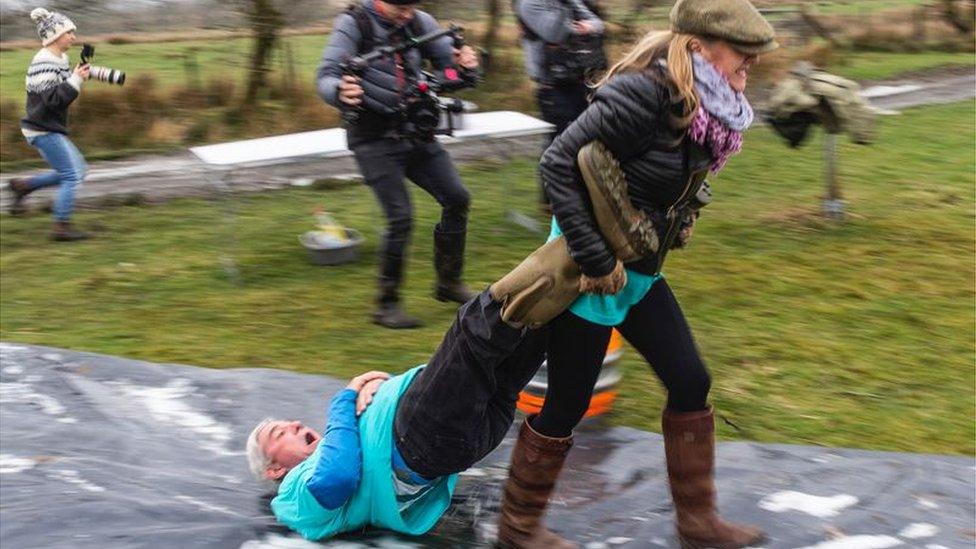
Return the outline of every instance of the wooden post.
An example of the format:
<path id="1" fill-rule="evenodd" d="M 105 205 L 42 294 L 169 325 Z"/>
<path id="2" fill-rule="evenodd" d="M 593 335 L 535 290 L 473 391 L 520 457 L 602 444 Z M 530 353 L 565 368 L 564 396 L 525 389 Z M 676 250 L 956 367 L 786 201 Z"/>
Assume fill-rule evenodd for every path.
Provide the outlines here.
<path id="1" fill-rule="evenodd" d="M 823 213 L 828 219 L 839 220 L 844 220 L 844 204 L 837 175 L 837 134 L 825 132 L 824 141 L 824 170 L 826 186 L 826 195 L 823 202 Z"/>

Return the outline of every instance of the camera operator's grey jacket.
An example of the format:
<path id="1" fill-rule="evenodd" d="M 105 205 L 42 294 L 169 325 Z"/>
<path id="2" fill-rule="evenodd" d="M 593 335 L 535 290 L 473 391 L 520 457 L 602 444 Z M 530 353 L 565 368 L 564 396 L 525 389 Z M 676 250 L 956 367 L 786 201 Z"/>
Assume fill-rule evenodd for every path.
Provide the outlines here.
<path id="1" fill-rule="evenodd" d="M 329 41 L 323 53 L 316 75 L 318 94 L 328 103 L 338 108 L 342 107 L 338 95 L 338 87 L 342 77 L 341 63 L 361 53 L 362 37 L 357 20 L 347 12 L 336 17 Z M 399 93 L 394 59 L 383 59 L 375 62 L 364 72 L 361 83 L 365 94 L 365 106 L 369 114 L 379 115 L 362 117 L 362 125 L 389 126 L 381 129 L 391 129 L 396 122 L 396 108 L 399 102 Z M 430 60 L 436 70 L 454 66 L 453 43 L 451 37 L 444 37 L 418 49 L 409 49 L 404 56 L 404 70 L 413 75 L 420 70 L 423 58 Z M 379 15 L 375 10 L 373 0 L 363 0 L 362 4 L 367 10 L 373 30 L 373 48 L 389 44 L 391 34 L 403 30 Z M 420 34 L 426 34 L 439 28 L 437 21 L 427 13 L 417 9 L 415 16 Z"/>
<path id="2" fill-rule="evenodd" d="M 574 32 L 572 24 L 574 20 L 585 20 L 595 25 L 597 33 L 602 34 L 605 30 L 605 24 L 580 0 L 515 0 L 519 18 L 539 39 L 522 38 L 526 70 L 531 80 L 548 85 L 551 81 L 543 65 L 543 49 L 546 44 L 565 44 Z"/>

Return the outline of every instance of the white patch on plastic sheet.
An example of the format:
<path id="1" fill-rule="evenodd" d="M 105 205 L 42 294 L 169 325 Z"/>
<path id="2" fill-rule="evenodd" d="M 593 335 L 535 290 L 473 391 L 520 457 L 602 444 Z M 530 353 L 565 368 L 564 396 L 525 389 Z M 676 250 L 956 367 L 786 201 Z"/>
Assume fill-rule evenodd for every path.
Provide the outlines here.
<path id="1" fill-rule="evenodd" d="M 96 493 L 105 492 L 105 488 L 92 483 L 86 479 L 80 476 L 78 472 L 74 470 L 66 469 L 64 470 L 58 470 L 48 471 L 47 474 L 53 478 L 75 485 L 87 491 Z"/>
<path id="2" fill-rule="evenodd" d="M 933 501 L 923 497 L 916 497 L 916 500 L 919 506 L 928 509 L 938 509 L 939 505 Z"/>
<path id="3" fill-rule="evenodd" d="M 223 475 L 219 474 L 214 477 L 223 481 L 221 482 L 232 484 L 241 484 L 242 480 L 238 477 L 236 477 L 229 475 Z"/>
<path id="4" fill-rule="evenodd" d="M 759 507 L 765 510 L 780 513 L 791 511 L 799 511 L 820 518 L 836 517 L 844 509 L 858 503 L 858 498 L 852 495 L 844 494 L 828 497 L 815 496 L 794 491 L 785 491 L 772 494 L 762 499 L 759 503 Z"/>
<path id="5" fill-rule="evenodd" d="M 498 530 L 497 523 L 493 520 L 475 520 L 474 527 L 476 531 L 477 539 L 487 545 L 492 545 L 498 536 Z"/>
<path id="6" fill-rule="evenodd" d="M 78 420 L 64 415 L 67 409 L 56 399 L 50 396 L 35 391 L 33 387 L 27 383 L 11 382 L 4 382 L 0 384 L 0 403 L 7 404 L 13 403 L 33 405 L 39 407 L 43 413 L 53 416 L 64 416 L 57 419 L 63 423 L 73 423 Z"/>
<path id="7" fill-rule="evenodd" d="M 460 473 L 460 476 L 473 477 L 485 477 L 489 475 L 483 470 L 479 468 L 472 468 L 467 470 Z"/>
<path id="8" fill-rule="evenodd" d="M 28 348 L 23 346 L 12 344 L 0 342 L 0 355 L 11 354 L 18 354 L 26 352 L 29 350 Z"/>
<path id="9" fill-rule="evenodd" d="M 233 452 L 226 449 L 226 444 L 232 439 L 232 431 L 230 427 L 219 422 L 210 416 L 196 410 L 182 400 L 193 393 L 193 387 L 189 380 L 180 378 L 173 380 L 165 386 L 159 387 L 137 386 L 122 382 L 116 383 L 125 393 L 140 400 L 146 407 L 155 420 L 182 428 L 196 435 L 202 435 L 196 439 L 203 448 L 219 455 L 228 456 L 243 455 L 243 451 Z"/>
<path id="10" fill-rule="evenodd" d="M 898 535 L 903 538 L 914 539 L 926 538 L 935 536 L 940 530 L 937 526 L 927 523 L 913 523 L 901 531 Z"/>
<path id="11" fill-rule="evenodd" d="M 46 353 L 41 355 L 42 359 L 52 362 L 60 363 L 64 360 L 61 354 L 53 353 Z"/>
<path id="12" fill-rule="evenodd" d="M 950 549 L 947 547 L 942 545 L 936 544 L 928 544 L 927 546 L 926 544 L 926 549 Z"/>
<path id="13" fill-rule="evenodd" d="M 663 547 L 667 547 L 668 545 L 668 541 L 663 538 L 659 537 L 655 537 L 650 540 L 650 542 L 654 545 Z"/>
<path id="14" fill-rule="evenodd" d="M 625 537 L 613 537 L 609 539 L 608 538 L 607 543 L 611 545 L 621 545 L 633 541 L 633 538 Z"/>
<path id="15" fill-rule="evenodd" d="M 891 536 L 883 535 L 856 535 L 854 536 L 847 536 L 824 542 L 815 545 L 802 548 L 800 549 L 885 549 L 903 544 L 903 541 Z"/>
<path id="16" fill-rule="evenodd" d="M 24 371 L 23 367 L 18 365 L 12 365 L 3 368 L 2 372 L 12 375 L 21 375 Z"/>
<path id="17" fill-rule="evenodd" d="M 250 540 L 243 543 L 239 549 L 320 549 L 324 546 L 319 543 L 309 541 L 296 536 L 292 537 L 276 534 L 270 534 L 261 540 Z"/>
<path id="18" fill-rule="evenodd" d="M 176 495 L 175 499 L 192 505 L 204 511 L 216 512 L 237 517 L 247 517 L 239 513 L 223 506 L 206 502 L 190 496 L 184 495 Z"/>
<path id="19" fill-rule="evenodd" d="M 8 454 L 0 454 L 0 474 L 12 474 L 24 472 L 32 468 L 36 465 L 36 461 L 29 458 L 23 458 Z"/>

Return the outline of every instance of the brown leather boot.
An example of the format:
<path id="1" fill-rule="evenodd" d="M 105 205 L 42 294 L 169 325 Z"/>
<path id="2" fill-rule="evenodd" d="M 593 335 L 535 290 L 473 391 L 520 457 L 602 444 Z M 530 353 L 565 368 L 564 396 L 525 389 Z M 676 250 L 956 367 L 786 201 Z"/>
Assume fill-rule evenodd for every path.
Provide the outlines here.
<path id="1" fill-rule="evenodd" d="M 28 211 L 24 203 L 25 198 L 35 190 L 28 187 L 28 179 L 24 178 L 14 178 L 9 181 L 7 186 L 13 197 L 10 207 L 10 211 L 11 215 L 22 215 Z"/>
<path id="2" fill-rule="evenodd" d="M 51 240 L 62 242 L 69 242 L 83 240 L 90 238 L 90 234 L 86 232 L 74 229 L 69 221 L 55 221 L 51 235 Z"/>
<path id="3" fill-rule="evenodd" d="M 572 445 L 572 437 L 552 438 L 541 435 L 533 430 L 527 418 L 521 426 L 516 444 L 513 450 L 509 474 L 503 492 L 497 546 L 507 549 L 574 549 L 580 546 L 561 538 L 544 527 L 542 519 L 550 496 L 563 465 L 566 456 Z"/>
<path id="4" fill-rule="evenodd" d="M 764 540 L 764 534 L 758 528 L 730 523 L 723 520 L 717 515 L 714 476 L 715 445 L 713 411 L 709 408 L 698 412 L 682 413 L 665 410 L 662 421 L 669 482 L 675 508 L 677 533 L 683 549 L 736 549 L 756 544 Z"/>

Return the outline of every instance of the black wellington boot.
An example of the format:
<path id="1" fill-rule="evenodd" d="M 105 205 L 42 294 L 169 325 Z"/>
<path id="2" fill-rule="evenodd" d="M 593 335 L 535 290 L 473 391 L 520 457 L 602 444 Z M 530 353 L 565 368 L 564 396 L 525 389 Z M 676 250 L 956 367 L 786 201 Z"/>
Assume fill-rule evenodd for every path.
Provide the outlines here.
<path id="1" fill-rule="evenodd" d="M 417 328 L 423 325 L 420 320 L 405 313 L 400 306 L 399 288 L 402 282 L 403 258 L 382 254 L 381 259 L 380 274 L 378 280 L 379 291 L 377 300 L 378 306 L 372 317 L 373 323 L 392 329 L 408 329 Z"/>
<path id="2" fill-rule="evenodd" d="M 466 231 L 447 232 L 435 227 L 434 234 L 434 261 L 437 278 L 434 290 L 434 297 L 439 301 L 463 304 L 475 297 L 476 293 L 470 290 L 461 279 L 464 262 L 464 255 L 466 240 Z"/>

